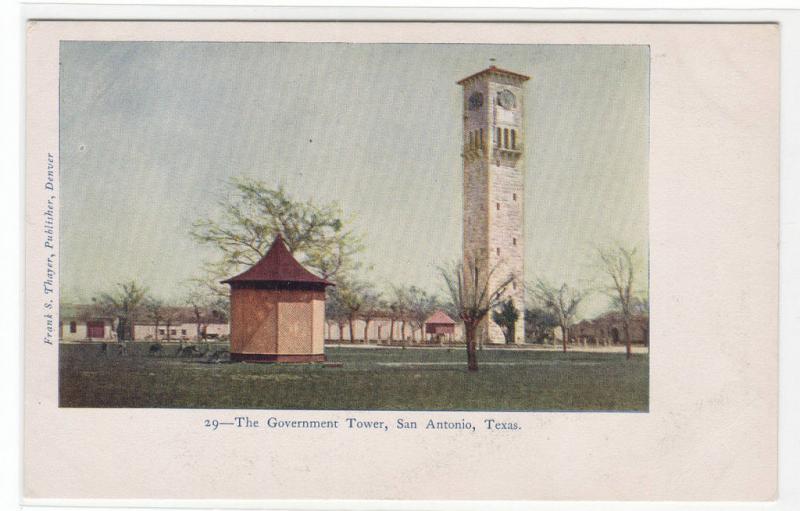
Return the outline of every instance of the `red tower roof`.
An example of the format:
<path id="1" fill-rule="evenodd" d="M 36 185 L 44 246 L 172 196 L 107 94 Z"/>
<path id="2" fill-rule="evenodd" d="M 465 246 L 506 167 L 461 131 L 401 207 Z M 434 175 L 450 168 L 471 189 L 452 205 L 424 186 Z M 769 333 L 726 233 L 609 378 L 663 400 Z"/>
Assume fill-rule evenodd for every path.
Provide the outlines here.
<path id="1" fill-rule="evenodd" d="M 426 321 L 426 324 L 452 325 L 455 325 L 455 321 L 449 317 L 446 313 L 439 309 Z"/>
<path id="2" fill-rule="evenodd" d="M 334 285 L 334 284 L 316 276 L 304 268 L 292 255 L 286 246 L 282 237 L 279 233 L 263 258 L 246 271 L 222 282 L 233 285 L 233 283 L 263 283 L 282 284 L 289 283 L 318 284 L 323 286 Z"/>
<path id="3" fill-rule="evenodd" d="M 530 79 L 530 77 L 522 74 L 502 69 L 493 65 L 488 68 L 473 74 L 455 83 L 460 85 L 472 78 L 474 78 L 483 74 L 491 73 L 495 74 L 508 75 L 518 79 L 522 81 L 526 81 Z"/>

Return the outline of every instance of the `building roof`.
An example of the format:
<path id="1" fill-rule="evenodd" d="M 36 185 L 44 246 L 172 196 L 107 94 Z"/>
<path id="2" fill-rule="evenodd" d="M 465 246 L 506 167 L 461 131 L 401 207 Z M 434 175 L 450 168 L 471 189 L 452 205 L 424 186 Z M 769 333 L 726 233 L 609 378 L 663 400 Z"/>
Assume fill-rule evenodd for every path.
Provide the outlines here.
<path id="1" fill-rule="evenodd" d="M 59 317 L 61 321 L 68 320 L 77 320 L 81 321 L 92 320 L 113 319 L 114 315 L 94 304 L 81 304 L 61 303 L 59 307 Z"/>
<path id="2" fill-rule="evenodd" d="M 435 311 L 433 315 L 424 323 L 428 324 L 438 324 L 455 325 L 455 321 L 449 317 L 446 313 L 440 309 Z"/>
<path id="3" fill-rule="evenodd" d="M 118 315 L 98 304 L 60 304 L 59 315 L 61 321 L 78 321 L 115 320 Z M 175 306 L 165 305 L 160 310 L 160 324 L 164 325 L 168 320 L 172 325 L 183 323 L 196 323 L 196 318 L 193 307 L 187 306 Z M 208 306 L 199 308 L 204 324 L 228 324 L 225 313 Z M 151 325 L 155 324 L 152 314 L 146 310 L 140 310 L 135 317 L 135 325 Z"/>
<path id="4" fill-rule="evenodd" d="M 502 69 L 492 65 L 490 67 L 466 77 L 456 82 L 458 85 L 462 85 L 466 81 L 484 74 L 494 74 L 507 75 L 521 80 L 522 81 L 526 81 L 530 79 L 530 77 L 522 74 Z"/>
<path id="5" fill-rule="evenodd" d="M 228 284 L 239 283 L 261 283 L 284 284 L 292 283 L 315 284 L 326 286 L 334 284 L 316 276 L 304 268 L 292 255 L 287 248 L 282 236 L 278 234 L 264 257 L 249 269 L 238 275 L 223 281 Z"/>

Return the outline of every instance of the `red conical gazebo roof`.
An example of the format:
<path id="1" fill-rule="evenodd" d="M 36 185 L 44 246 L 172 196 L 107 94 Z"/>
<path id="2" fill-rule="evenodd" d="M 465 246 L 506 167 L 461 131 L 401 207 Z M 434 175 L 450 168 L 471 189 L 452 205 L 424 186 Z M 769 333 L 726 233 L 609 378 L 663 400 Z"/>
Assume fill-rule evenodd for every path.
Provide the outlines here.
<path id="1" fill-rule="evenodd" d="M 449 317 L 446 313 L 439 309 L 426 321 L 426 324 L 451 325 L 455 325 L 455 321 Z"/>
<path id="2" fill-rule="evenodd" d="M 315 275 L 307 270 L 295 259 L 286 246 L 282 236 L 278 234 L 264 257 L 246 271 L 229 279 L 222 281 L 223 284 L 275 284 L 279 285 L 297 283 L 309 285 L 319 285 L 323 287 L 334 284 Z"/>

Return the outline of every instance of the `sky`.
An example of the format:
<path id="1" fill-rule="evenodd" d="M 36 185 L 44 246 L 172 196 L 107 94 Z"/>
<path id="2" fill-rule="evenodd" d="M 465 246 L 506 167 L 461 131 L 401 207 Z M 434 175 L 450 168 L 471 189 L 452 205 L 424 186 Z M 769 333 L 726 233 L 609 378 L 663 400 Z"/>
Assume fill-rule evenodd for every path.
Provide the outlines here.
<path id="1" fill-rule="evenodd" d="M 338 203 L 366 244 L 361 259 L 369 269 L 362 275 L 383 290 L 393 284 L 418 286 L 445 295 L 437 267 L 461 257 L 462 235 L 462 89 L 455 82 L 492 64 L 530 76 L 525 93 L 525 277 L 581 287 L 593 285 L 601 275 L 595 248 L 615 244 L 636 248 L 645 257 L 637 275 L 641 288 L 647 281 L 648 214 L 649 50 L 647 46 L 280 43 L 61 42 L 60 157 L 61 292 L 63 301 L 82 302 L 133 278 L 164 299 L 178 302 L 187 294 L 187 280 L 200 275 L 202 261 L 215 258 L 210 248 L 198 245 L 188 234 L 193 221 L 213 215 L 231 177 L 250 176 L 275 187 L 282 185 L 294 198 Z M 598 293 L 585 301 L 580 316 L 589 317 L 606 309 L 608 299 Z"/>

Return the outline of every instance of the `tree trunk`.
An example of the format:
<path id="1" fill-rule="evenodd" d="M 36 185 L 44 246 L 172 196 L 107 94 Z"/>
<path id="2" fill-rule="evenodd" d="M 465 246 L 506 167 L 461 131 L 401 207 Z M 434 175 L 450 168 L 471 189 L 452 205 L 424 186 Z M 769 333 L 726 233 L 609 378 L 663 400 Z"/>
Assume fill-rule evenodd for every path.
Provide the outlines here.
<path id="1" fill-rule="evenodd" d="M 626 344 L 626 359 L 630 359 L 632 355 L 631 350 L 631 339 L 629 321 L 628 319 L 625 319 L 623 323 L 624 332 Z"/>
<path id="2" fill-rule="evenodd" d="M 155 327 L 154 336 L 156 341 L 159 341 L 158 334 L 159 321 L 157 319 L 155 322 Z"/>
<path id="3" fill-rule="evenodd" d="M 478 371 L 477 355 L 476 342 L 475 337 L 476 325 L 472 324 L 467 324 L 465 321 L 466 349 L 467 347 L 467 367 L 469 371 Z"/>
<path id="4" fill-rule="evenodd" d="M 566 324 L 562 324 L 561 326 L 562 330 L 562 336 L 563 352 L 566 353 L 567 351 L 567 342 L 569 335 L 568 326 L 567 328 Z"/>
<path id="5" fill-rule="evenodd" d="M 127 317 L 123 318 L 120 318 L 118 323 L 117 332 L 118 342 L 122 342 L 126 339 L 127 335 L 128 322 Z"/>
<path id="6" fill-rule="evenodd" d="M 364 336 L 364 342 L 365 344 L 369 344 L 368 337 L 368 329 L 370 321 L 370 319 L 365 319 L 364 333 L 363 338 Z"/>
<path id="7" fill-rule="evenodd" d="M 349 337 L 352 345 L 355 341 L 354 336 L 353 319 L 351 316 L 349 319 L 348 317 Z"/>
<path id="8" fill-rule="evenodd" d="M 394 333 L 395 321 L 396 320 L 392 317 L 390 321 L 390 334 L 389 339 L 390 343 L 395 340 Z"/>

